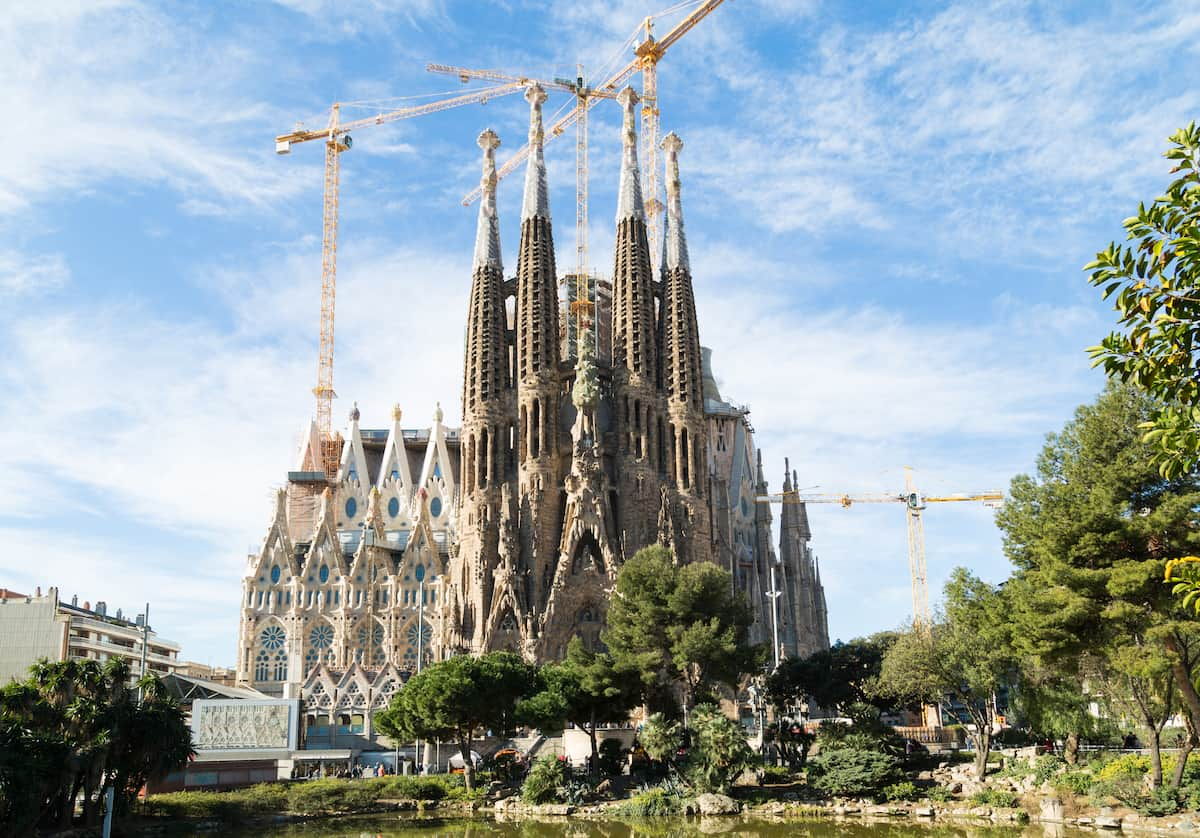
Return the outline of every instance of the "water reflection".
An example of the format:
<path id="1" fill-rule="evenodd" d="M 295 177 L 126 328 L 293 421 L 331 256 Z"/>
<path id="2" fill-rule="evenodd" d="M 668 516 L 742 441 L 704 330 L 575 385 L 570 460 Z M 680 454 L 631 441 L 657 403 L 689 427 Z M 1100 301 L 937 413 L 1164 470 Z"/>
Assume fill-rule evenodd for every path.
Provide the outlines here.
<path id="1" fill-rule="evenodd" d="M 908 838 L 1082 838 L 1083 832 L 1049 824 L 1014 827 L 938 824 L 923 825 L 909 821 L 901 822 L 866 823 L 825 820 L 789 820 L 785 818 L 746 820 L 741 818 L 613 820 L 584 819 L 579 817 L 510 820 L 415 817 L 416 815 L 351 817 L 225 833 L 230 838 L 248 838 L 253 835 L 265 838 L 462 838 L 686 838 L 703 835 L 718 835 L 730 838 Z"/>

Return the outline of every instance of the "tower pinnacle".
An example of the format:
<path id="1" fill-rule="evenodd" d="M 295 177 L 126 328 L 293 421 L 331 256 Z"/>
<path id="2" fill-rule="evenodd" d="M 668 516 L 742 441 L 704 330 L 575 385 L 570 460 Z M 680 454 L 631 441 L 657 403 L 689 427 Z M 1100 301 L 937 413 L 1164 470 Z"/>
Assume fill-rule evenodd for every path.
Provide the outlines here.
<path id="1" fill-rule="evenodd" d="M 664 242 L 664 263 L 667 270 L 679 268 L 690 272 L 690 268 L 682 215 L 678 153 L 683 148 L 683 141 L 672 131 L 663 140 L 662 147 L 666 152 L 666 185 L 668 200 L 666 219 L 667 230 Z"/>
<path id="2" fill-rule="evenodd" d="M 623 219 L 635 218 L 644 222 L 645 218 L 637 156 L 636 106 L 639 101 L 638 95 L 631 86 L 627 86 L 618 94 L 617 99 L 624 111 L 622 132 L 623 154 L 620 175 L 618 205 L 616 219 L 618 223 Z"/>
<path id="3" fill-rule="evenodd" d="M 495 161 L 495 149 L 501 144 L 498 136 L 490 128 L 478 135 L 477 143 L 483 151 L 482 175 L 481 180 L 482 198 L 480 204 L 473 267 L 477 269 L 481 267 L 490 266 L 499 268 L 502 266 L 496 202 L 496 191 L 497 177 Z"/>
<path id="4" fill-rule="evenodd" d="M 535 217 L 550 218 L 547 184 L 543 150 L 544 135 L 542 117 L 542 104 L 547 100 L 547 94 L 541 86 L 535 83 L 527 87 L 525 97 L 531 106 L 529 136 L 530 155 L 526 173 L 525 187 L 522 211 L 522 221 Z"/>

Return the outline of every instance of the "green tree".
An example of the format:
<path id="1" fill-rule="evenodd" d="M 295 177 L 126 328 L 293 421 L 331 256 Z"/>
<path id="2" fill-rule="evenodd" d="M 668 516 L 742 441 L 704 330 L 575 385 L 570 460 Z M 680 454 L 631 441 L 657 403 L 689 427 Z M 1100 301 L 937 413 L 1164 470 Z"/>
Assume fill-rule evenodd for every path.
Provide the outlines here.
<path id="1" fill-rule="evenodd" d="M 1102 365 L 1110 378 L 1131 383 L 1160 400 L 1141 426 L 1156 452 L 1156 461 L 1164 477 L 1177 477 L 1200 467 L 1200 378 L 1196 374 L 1195 356 L 1200 349 L 1200 176 L 1200 129 L 1194 121 L 1171 136 L 1165 157 L 1176 163 L 1171 173 L 1177 175 L 1165 193 L 1148 206 L 1140 204 L 1136 215 L 1124 220 L 1128 245 L 1112 243 L 1084 268 L 1090 272 L 1090 282 L 1103 290 L 1104 298 L 1113 300 L 1118 316 L 1118 329 L 1089 351 L 1097 365 Z"/>
<path id="2" fill-rule="evenodd" d="M 566 659 L 560 663 L 550 663 L 541 667 L 538 673 L 541 687 L 538 692 L 521 703 L 518 710 L 525 720 L 545 730 L 561 728 L 562 724 L 569 721 L 589 736 L 591 751 L 590 771 L 594 776 L 600 768 L 600 755 L 596 733 L 601 725 L 627 721 L 631 710 L 637 703 L 640 691 L 636 680 L 615 667 L 612 656 L 605 652 L 597 653 L 588 650 L 578 636 L 570 641 Z"/>
<path id="3" fill-rule="evenodd" d="M 786 658 L 767 679 L 767 694 L 777 706 L 785 706 L 809 698 L 822 708 L 833 710 L 842 715 L 849 715 L 877 701 L 872 685 L 880 672 L 884 655 L 897 636 L 895 632 L 881 632 L 866 638 L 857 638 L 848 642 L 837 642 L 827 650 L 817 652 L 805 658 Z"/>
<path id="4" fill-rule="evenodd" d="M 517 708 L 520 701 L 537 690 L 534 670 L 513 653 L 495 652 L 478 657 L 463 655 L 435 663 L 412 677 L 396 695 L 387 709 L 376 716 L 376 723 L 381 731 L 394 738 L 402 740 L 415 738 L 448 740 L 457 743 L 465 765 L 464 778 L 468 791 L 474 787 L 474 767 L 471 757 L 471 741 L 476 732 L 489 729 L 497 732 L 511 730 L 519 721 Z"/>
<path id="5" fill-rule="evenodd" d="M 975 749 L 975 772 L 980 779 L 984 777 L 991 744 L 991 732 L 996 721 L 995 694 L 1013 678 L 1014 665 L 1008 610 L 1001 593 L 962 568 L 956 568 L 944 589 L 943 614 L 928 629 L 916 628 L 899 636 L 885 654 L 878 683 L 878 694 L 906 701 L 940 703 L 952 710 L 957 704 L 968 713 L 975 727 L 969 734 Z"/>
<path id="6" fill-rule="evenodd" d="M 177 705 L 152 675 L 141 679 L 142 701 L 128 686 L 129 666 L 123 659 L 113 659 L 104 664 L 94 661 L 39 662 L 32 667 L 29 679 L 0 688 L 0 825 L 12 827 L 17 833 L 31 830 L 35 826 L 66 828 L 71 825 L 76 799 L 82 800 L 84 826 L 95 826 L 101 813 L 101 803 L 108 788 L 115 788 L 117 812 L 127 812 L 132 800 L 145 781 L 157 779 L 182 766 L 192 754 L 190 732 Z"/>
<path id="7" fill-rule="evenodd" d="M 706 561 L 677 567 L 672 552 L 658 545 L 640 550 L 621 567 L 607 615 L 607 627 L 602 637 L 611 654 L 616 668 L 639 676 L 647 702 L 662 707 L 664 696 L 677 686 L 681 691 L 685 708 L 691 706 L 720 683 L 735 687 L 740 676 L 760 667 L 764 651 L 748 642 L 748 631 L 753 615 L 743 596 L 735 591 L 729 573 Z"/>
<path id="8" fill-rule="evenodd" d="M 1051 435 L 1038 459 L 1036 475 L 1014 477 L 1006 505 L 997 515 L 1007 555 L 1016 567 L 1011 610 L 1019 652 L 1032 667 L 1059 672 L 1064 688 L 1098 680 L 1098 673 L 1109 671 L 1124 675 L 1123 697 L 1136 702 L 1135 694 L 1152 695 L 1136 681 L 1151 674 L 1137 667 L 1160 660 L 1168 668 L 1191 731 L 1200 723 L 1200 698 L 1194 685 L 1200 653 L 1200 624 L 1193 613 L 1181 607 L 1162 580 L 1169 559 L 1196 552 L 1200 536 L 1195 509 L 1200 508 L 1200 487 L 1194 470 L 1164 477 L 1156 464 L 1156 453 L 1137 428 L 1155 415 L 1160 404 L 1134 387 L 1112 383 L 1094 404 L 1082 406 L 1060 433 Z M 1184 750 L 1194 748 L 1195 736 L 1188 736 Z"/>
<path id="9" fill-rule="evenodd" d="M 691 745 L 687 757 L 687 777 L 697 791 L 726 793 L 736 778 L 743 772 L 757 764 L 754 752 L 748 743 L 745 730 L 741 725 L 725 716 L 716 705 L 705 704 L 696 707 L 691 716 L 689 730 Z"/>

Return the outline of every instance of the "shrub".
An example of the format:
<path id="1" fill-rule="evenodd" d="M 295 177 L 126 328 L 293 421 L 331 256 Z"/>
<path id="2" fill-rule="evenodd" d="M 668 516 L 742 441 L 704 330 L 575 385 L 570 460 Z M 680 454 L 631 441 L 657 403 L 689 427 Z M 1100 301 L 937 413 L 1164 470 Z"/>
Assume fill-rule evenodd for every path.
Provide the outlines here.
<path id="1" fill-rule="evenodd" d="M 456 797 L 465 788 L 460 775 L 449 775 L 445 778 L 438 776 L 393 775 L 376 781 L 380 787 L 378 797 L 414 800 L 439 800 L 449 797 Z"/>
<path id="2" fill-rule="evenodd" d="M 535 805 L 550 802 L 558 796 L 558 789 L 566 785 L 569 779 L 565 762 L 556 756 L 548 755 L 535 760 L 522 786 L 521 797 L 525 803 Z"/>
<path id="3" fill-rule="evenodd" d="M 668 781 L 660 785 L 651 787 L 646 786 L 615 810 L 618 815 L 633 817 L 661 817 L 676 816 L 683 813 L 687 799 L 676 783 Z"/>
<path id="4" fill-rule="evenodd" d="M 1150 757 L 1135 753 L 1131 753 L 1122 755 L 1102 766 L 1095 775 L 1097 781 L 1107 781 L 1122 777 L 1140 778 L 1150 771 Z"/>
<path id="5" fill-rule="evenodd" d="M 1158 817 L 1174 814 L 1178 811 L 1180 806 L 1178 796 L 1175 790 L 1163 787 L 1159 787 L 1150 791 L 1140 805 L 1135 807 L 1139 814 Z"/>
<path id="6" fill-rule="evenodd" d="M 774 784 L 786 784 L 792 782 L 792 775 L 790 769 L 784 766 L 767 766 L 761 769 L 761 784 L 765 785 Z"/>
<path id="7" fill-rule="evenodd" d="M 288 809 L 293 812 L 303 814 L 327 814 L 337 812 L 353 811 L 371 808 L 380 795 L 382 788 L 379 784 L 368 781 L 356 781 L 330 778 L 294 783 L 288 787 Z"/>
<path id="8" fill-rule="evenodd" d="M 741 725 L 727 717 L 714 705 L 700 705 L 693 710 L 691 722 L 691 747 L 687 756 L 687 776 L 698 792 L 726 792 L 739 774 L 755 765 L 756 759 L 753 751 L 747 742 L 745 732 Z"/>
<path id="9" fill-rule="evenodd" d="M 889 802 L 910 801 L 918 799 L 919 795 L 919 790 L 913 782 L 909 781 L 904 781 L 887 786 L 882 789 L 882 797 Z"/>
<path id="10" fill-rule="evenodd" d="M 605 738 L 598 745 L 599 761 L 599 769 L 604 776 L 617 776 L 622 774 L 624 770 L 625 760 L 628 750 L 622 744 L 620 740 L 613 738 Z"/>
<path id="11" fill-rule="evenodd" d="M 903 779 L 898 759 L 890 754 L 856 748 L 839 748 L 822 752 L 810 761 L 810 780 L 815 788 L 827 794 L 847 796 L 874 795 L 884 788 Z"/>
<path id="12" fill-rule="evenodd" d="M 1058 773 L 1066 764 L 1065 760 L 1055 754 L 1047 753 L 1036 758 L 1033 763 L 1033 768 L 1035 780 L 1039 785 L 1045 782 Z"/>
<path id="13" fill-rule="evenodd" d="M 1068 791 L 1077 795 L 1087 795 L 1092 789 L 1096 779 L 1089 772 L 1084 770 L 1069 770 L 1053 777 L 1053 784 L 1056 789 Z"/>
<path id="14" fill-rule="evenodd" d="M 233 823 L 241 821 L 256 815 L 285 811 L 288 807 L 287 786 L 276 783 L 268 783 L 228 792 L 187 791 L 156 795 L 147 799 L 145 808 L 146 814 L 182 819 L 210 819 Z"/>
<path id="15" fill-rule="evenodd" d="M 925 797 L 932 802 L 940 802 L 942 803 L 949 802 L 955 799 L 954 794 L 947 788 L 943 786 L 935 786 L 925 791 Z"/>
<path id="16" fill-rule="evenodd" d="M 1010 791 L 995 789 L 982 789 L 971 796 L 971 801 L 979 805 L 994 806 L 1005 808 L 1013 808 L 1017 806 L 1019 800 L 1018 795 Z"/>

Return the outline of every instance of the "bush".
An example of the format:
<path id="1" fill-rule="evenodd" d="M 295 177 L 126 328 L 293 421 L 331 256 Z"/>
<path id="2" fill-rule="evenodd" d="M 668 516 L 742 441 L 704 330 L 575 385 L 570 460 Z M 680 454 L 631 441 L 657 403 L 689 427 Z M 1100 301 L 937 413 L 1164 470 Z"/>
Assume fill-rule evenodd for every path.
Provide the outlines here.
<path id="1" fill-rule="evenodd" d="M 328 814 L 336 812 L 358 811 L 371 808 L 380 795 L 383 786 L 372 782 L 329 778 L 295 783 L 288 788 L 288 810 L 300 814 Z"/>
<path id="2" fill-rule="evenodd" d="M 645 786 L 636 794 L 614 810 L 618 815 L 630 817 L 663 817 L 676 816 L 683 813 L 688 798 L 682 792 L 678 785 L 669 781 L 654 787 Z"/>
<path id="3" fill-rule="evenodd" d="M 1053 777 L 1053 784 L 1056 789 L 1068 791 L 1076 795 L 1087 795 L 1092 789 L 1095 779 L 1090 772 L 1083 770 L 1069 770 Z"/>
<path id="4" fill-rule="evenodd" d="M 618 776 L 623 774 L 626 756 L 629 750 L 623 746 L 620 740 L 613 738 L 606 738 L 601 741 L 598 747 L 600 772 L 606 776 Z"/>
<path id="5" fill-rule="evenodd" d="M 691 721 L 691 747 L 687 756 L 687 777 L 698 792 L 727 792 L 732 783 L 741 773 L 755 765 L 756 758 L 746 739 L 745 731 L 740 724 L 728 718 L 715 705 L 700 705 L 693 710 Z"/>
<path id="6" fill-rule="evenodd" d="M 947 788 L 943 786 L 935 786 L 925 791 L 925 797 L 932 802 L 938 802 L 942 803 L 949 802 L 955 799 L 954 794 Z"/>
<path id="7" fill-rule="evenodd" d="M 566 785 L 569 778 L 565 761 L 553 755 L 548 755 L 535 760 L 522 786 L 521 797 L 526 804 L 536 805 L 550 802 L 556 799 L 559 793 L 559 788 Z"/>
<path id="8" fill-rule="evenodd" d="M 375 781 L 380 786 L 378 797 L 414 800 L 441 800 L 447 798 L 457 798 L 466 790 L 461 775 L 432 776 L 392 775 Z"/>
<path id="9" fill-rule="evenodd" d="M 913 782 L 909 781 L 905 781 L 884 787 L 882 791 L 882 797 L 889 802 L 912 801 L 918 799 L 919 795 L 919 790 Z"/>
<path id="10" fill-rule="evenodd" d="M 155 795 L 147 799 L 145 807 L 146 814 L 181 819 L 208 819 L 234 823 L 259 815 L 285 811 L 288 807 L 287 786 L 277 783 L 270 783 L 227 792 L 186 791 Z"/>
<path id="11" fill-rule="evenodd" d="M 1178 795 L 1175 790 L 1160 787 L 1152 790 L 1136 808 L 1139 814 L 1157 817 L 1169 815 L 1176 813 L 1180 807 Z"/>
<path id="12" fill-rule="evenodd" d="M 1033 763 L 1033 769 L 1035 780 L 1039 785 L 1045 782 L 1058 773 L 1067 764 L 1063 758 L 1051 753 L 1047 753 L 1036 758 Z"/>
<path id="13" fill-rule="evenodd" d="M 1017 806 L 1019 801 L 1018 795 L 1010 791 L 995 789 L 983 789 L 971 796 L 971 801 L 977 805 L 994 806 L 1005 808 L 1013 808 Z"/>
<path id="14" fill-rule="evenodd" d="M 822 752 L 810 761 L 810 780 L 815 788 L 829 795 L 846 796 L 875 795 L 885 787 L 901 781 L 903 777 L 898 758 L 890 754 L 856 748 L 838 748 Z"/>
<path id="15" fill-rule="evenodd" d="M 761 785 L 780 784 L 786 784 L 792 782 L 792 774 L 789 768 L 782 766 L 767 766 L 761 769 Z"/>
<path id="16" fill-rule="evenodd" d="M 1107 781 L 1122 777 L 1140 778 L 1148 773 L 1151 766 L 1149 757 L 1135 753 L 1131 753 L 1122 755 L 1102 766 L 1095 774 L 1096 781 Z"/>

